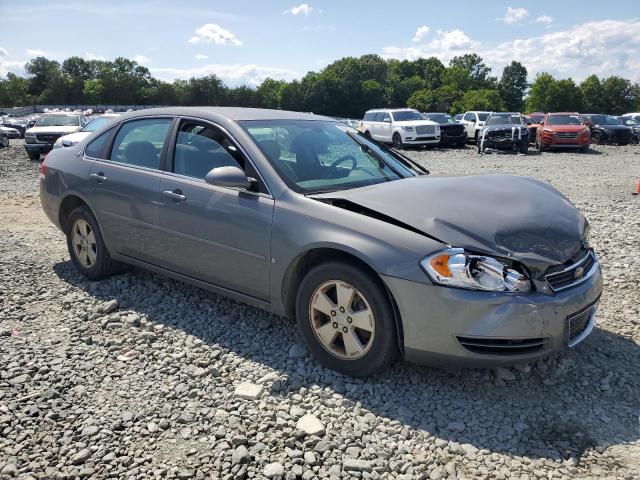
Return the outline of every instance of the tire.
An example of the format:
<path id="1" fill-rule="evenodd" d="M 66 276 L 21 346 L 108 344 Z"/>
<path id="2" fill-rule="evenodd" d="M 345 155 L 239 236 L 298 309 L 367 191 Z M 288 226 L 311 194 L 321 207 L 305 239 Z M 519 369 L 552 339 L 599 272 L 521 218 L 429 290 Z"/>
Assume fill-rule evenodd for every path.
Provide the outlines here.
<path id="1" fill-rule="evenodd" d="M 477 144 L 477 153 L 479 154 L 483 153 L 481 148 L 480 144 L 476 142 Z"/>
<path id="2" fill-rule="evenodd" d="M 72 211 L 66 221 L 65 230 L 68 250 L 74 267 L 83 275 L 91 280 L 100 280 L 119 272 L 122 268 L 122 264 L 112 259 L 104 243 L 98 223 L 89 208 L 85 206 L 80 206 Z M 82 239 L 81 245 L 78 244 L 77 239 Z M 86 256 L 82 254 L 81 250 L 86 251 Z"/>
<path id="3" fill-rule="evenodd" d="M 582 147 L 581 150 L 582 153 L 588 153 L 589 151 L 589 146 L 585 146 L 587 147 Z"/>
<path id="4" fill-rule="evenodd" d="M 5 147 L 9 147 L 10 143 L 10 142 L 8 137 L 3 135 L 3 136 L 0 137 L 0 146 Z"/>
<path id="5" fill-rule="evenodd" d="M 591 142 L 594 144 L 602 144 L 603 140 L 602 134 L 598 132 L 593 132 L 591 135 Z"/>
<path id="6" fill-rule="evenodd" d="M 368 130 L 364 132 L 364 135 L 369 138 L 371 138 L 370 130 L 369 132 Z"/>
<path id="7" fill-rule="evenodd" d="M 37 152 L 27 152 L 29 160 L 34 161 L 39 161 L 40 158 L 40 154 Z"/>
<path id="8" fill-rule="evenodd" d="M 528 153 L 528 149 L 529 147 L 528 142 L 523 142 L 520 149 L 520 153 L 527 155 Z"/>
<path id="9" fill-rule="evenodd" d="M 476 129 L 474 136 L 474 143 L 477 144 L 478 144 L 478 135 L 479 131 L 477 130 Z"/>
<path id="10" fill-rule="evenodd" d="M 306 274 L 299 287 L 296 300 L 296 319 L 298 327 L 309 350 L 321 364 L 331 369 L 353 377 L 367 377 L 382 370 L 394 362 L 399 355 L 393 308 L 387 292 L 380 280 L 361 268 L 342 262 L 329 262 L 315 267 Z M 351 298 L 351 305 L 339 301 L 338 288 L 344 293 L 343 298 Z M 348 349 L 344 339 L 352 339 L 347 344 L 353 348 Z M 363 325 L 365 329 L 360 329 L 356 324 Z"/>
<path id="11" fill-rule="evenodd" d="M 403 147 L 402 139 L 399 133 L 397 133 L 397 132 L 393 134 L 392 139 L 392 143 L 394 148 L 398 149 L 402 149 Z"/>

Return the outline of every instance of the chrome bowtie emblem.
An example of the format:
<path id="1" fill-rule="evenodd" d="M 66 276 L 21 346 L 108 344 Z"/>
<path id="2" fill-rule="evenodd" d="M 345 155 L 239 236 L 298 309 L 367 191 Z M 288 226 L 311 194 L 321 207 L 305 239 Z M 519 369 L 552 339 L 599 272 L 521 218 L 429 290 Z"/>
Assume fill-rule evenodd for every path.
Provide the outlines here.
<path id="1" fill-rule="evenodd" d="M 581 278 L 584 274 L 584 268 L 582 267 L 578 267 L 577 269 L 576 267 L 575 273 L 574 275 L 576 279 L 577 279 Z"/>

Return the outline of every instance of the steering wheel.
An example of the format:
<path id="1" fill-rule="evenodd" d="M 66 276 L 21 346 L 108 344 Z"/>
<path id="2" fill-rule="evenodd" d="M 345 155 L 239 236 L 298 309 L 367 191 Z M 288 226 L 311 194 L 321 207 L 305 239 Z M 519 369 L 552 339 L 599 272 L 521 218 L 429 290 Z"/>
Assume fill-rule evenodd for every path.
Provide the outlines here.
<path id="1" fill-rule="evenodd" d="M 355 157 L 351 154 L 347 154 L 339 158 L 332 163 L 330 167 L 330 174 L 331 178 L 339 178 L 337 177 L 340 172 L 337 167 L 341 164 L 347 161 L 351 160 L 351 167 L 349 171 L 345 177 L 349 175 L 349 173 L 357 168 L 357 161 Z"/>

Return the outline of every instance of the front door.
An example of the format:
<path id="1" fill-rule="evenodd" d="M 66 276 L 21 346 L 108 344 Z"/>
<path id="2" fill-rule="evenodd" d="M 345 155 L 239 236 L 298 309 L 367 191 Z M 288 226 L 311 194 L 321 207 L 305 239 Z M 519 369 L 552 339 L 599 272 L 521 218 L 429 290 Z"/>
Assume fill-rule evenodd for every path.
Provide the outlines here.
<path id="1" fill-rule="evenodd" d="M 168 243 L 164 264 L 166 268 L 188 276 L 261 299 L 269 299 L 270 236 L 274 204 L 273 198 L 263 192 L 213 186 L 206 183 L 203 179 L 212 168 L 233 165 L 248 170 L 248 162 L 234 141 L 215 125 L 197 120 L 183 119 L 180 124 L 173 149 L 169 156 L 169 171 L 161 181 L 160 189 L 162 205 L 160 209 L 159 222 Z"/>
<path id="2" fill-rule="evenodd" d="M 110 249 L 120 254 L 154 263 L 163 256 L 161 238 L 158 237 L 158 211 L 160 180 L 163 176 L 160 166 L 161 158 L 172 121 L 172 118 L 146 118 L 129 121 L 123 124 L 117 133 L 107 159 L 96 159 L 90 172 L 93 206 L 105 240 Z"/>

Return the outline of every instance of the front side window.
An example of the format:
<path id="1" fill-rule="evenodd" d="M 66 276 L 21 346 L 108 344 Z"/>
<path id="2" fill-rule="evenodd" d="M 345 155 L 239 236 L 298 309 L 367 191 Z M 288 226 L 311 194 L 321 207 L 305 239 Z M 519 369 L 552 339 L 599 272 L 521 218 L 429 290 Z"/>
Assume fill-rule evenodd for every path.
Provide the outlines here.
<path id="1" fill-rule="evenodd" d="M 383 122 L 388 120 L 391 121 L 391 118 L 389 113 L 384 113 L 382 119 Z"/>
<path id="2" fill-rule="evenodd" d="M 404 166 L 366 137 L 337 122 L 298 120 L 266 120 L 264 121 L 240 121 L 240 125 L 246 130 L 286 183 L 294 190 L 301 193 L 313 193 L 346 189 L 396 180 L 413 175 Z"/>
<path id="3" fill-rule="evenodd" d="M 160 162 L 160 154 L 164 145 L 165 139 L 169 130 L 172 120 L 167 118 L 154 118 L 129 121 L 121 127 L 114 141 L 110 159 L 117 162 L 148 168 L 158 169 Z"/>
<path id="4" fill-rule="evenodd" d="M 486 121 L 490 114 L 491 113 L 478 113 L 477 116 L 480 119 L 478 120 L 483 122 Z"/>
<path id="5" fill-rule="evenodd" d="M 620 123 L 619 122 L 615 117 L 607 115 L 592 115 L 591 114 L 590 119 L 594 124 L 599 125 L 617 125 Z"/>
<path id="6" fill-rule="evenodd" d="M 468 113 L 464 115 L 463 120 L 468 121 L 474 121 L 474 115 L 470 113 Z"/>
<path id="7" fill-rule="evenodd" d="M 215 168 L 226 166 L 244 167 L 244 162 L 239 151 L 220 130 L 208 124 L 192 121 L 183 121 L 178 132 L 174 154 L 173 173 L 200 179 L 204 179 L 207 173 Z"/>

